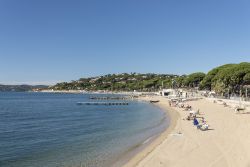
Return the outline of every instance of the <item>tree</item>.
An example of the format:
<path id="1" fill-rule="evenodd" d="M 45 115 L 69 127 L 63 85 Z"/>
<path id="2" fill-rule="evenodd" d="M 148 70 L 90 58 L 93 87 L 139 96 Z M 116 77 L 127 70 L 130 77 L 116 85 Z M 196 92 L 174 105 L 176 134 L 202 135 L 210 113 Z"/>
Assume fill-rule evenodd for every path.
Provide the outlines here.
<path id="1" fill-rule="evenodd" d="M 183 76 L 180 76 L 175 79 L 176 83 L 176 85 L 179 89 L 180 88 L 184 86 L 184 82 L 186 78 L 186 75 L 181 75 Z"/>
<path id="2" fill-rule="evenodd" d="M 206 75 L 205 73 L 199 72 L 195 72 L 197 73 L 193 73 L 189 75 L 185 78 L 184 83 L 187 87 L 195 87 L 199 86 L 200 82 L 203 80 Z"/>
<path id="3" fill-rule="evenodd" d="M 242 86 L 249 84 L 249 79 L 250 67 L 250 63 L 244 62 L 243 63 L 237 64 L 227 64 L 213 69 L 209 72 L 208 73 L 201 83 L 200 86 L 201 89 L 205 89 L 214 90 L 218 93 L 222 93 L 229 90 L 229 91 L 238 93 Z"/>
<path id="4" fill-rule="evenodd" d="M 250 72 L 246 74 L 243 79 L 244 85 L 250 85 Z"/>
<path id="5" fill-rule="evenodd" d="M 214 79 L 217 74 L 222 70 L 229 67 L 234 66 L 234 64 L 226 64 L 221 66 L 220 66 L 213 69 L 207 73 L 207 74 L 202 81 L 200 85 L 200 89 L 204 89 L 211 90 L 212 88 L 212 83 L 215 82 Z"/>

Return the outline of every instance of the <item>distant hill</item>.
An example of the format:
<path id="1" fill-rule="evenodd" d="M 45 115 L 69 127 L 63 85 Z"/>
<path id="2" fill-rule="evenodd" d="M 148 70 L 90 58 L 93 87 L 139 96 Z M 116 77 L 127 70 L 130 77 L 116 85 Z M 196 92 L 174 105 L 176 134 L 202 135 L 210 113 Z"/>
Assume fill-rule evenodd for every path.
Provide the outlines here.
<path id="1" fill-rule="evenodd" d="M 237 64 L 226 64 L 215 68 L 210 71 L 206 74 L 202 72 L 197 72 L 187 75 L 158 74 L 149 73 L 145 74 L 133 73 L 111 74 L 95 77 L 85 78 L 81 78 L 77 80 L 69 82 L 64 82 L 60 83 L 48 88 L 55 90 L 80 90 L 93 91 L 97 90 L 118 91 L 156 91 L 163 88 L 198 88 L 198 86 L 200 90 L 213 90 L 217 93 L 222 94 L 230 93 L 231 94 L 240 94 L 240 90 L 245 92 L 245 88 L 250 86 L 250 62 L 244 62 Z"/>
<path id="2" fill-rule="evenodd" d="M 31 91 L 35 89 L 46 89 L 49 87 L 45 85 L 1 85 L 0 83 L 0 92 L 11 92 L 9 91 L 16 92 L 20 92 Z"/>
<path id="3" fill-rule="evenodd" d="M 101 76 L 86 78 L 81 78 L 77 80 L 70 82 L 65 82 L 59 83 L 51 87 L 50 88 L 50 89 L 57 90 L 80 90 L 93 91 L 98 90 L 119 91 L 132 91 L 136 90 L 141 91 L 155 91 L 161 88 L 167 87 L 171 87 L 172 83 L 176 78 L 181 76 L 169 74 L 157 74 L 149 73 L 145 74 L 133 73 L 123 73 L 121 74 L 110 74 Z"/>

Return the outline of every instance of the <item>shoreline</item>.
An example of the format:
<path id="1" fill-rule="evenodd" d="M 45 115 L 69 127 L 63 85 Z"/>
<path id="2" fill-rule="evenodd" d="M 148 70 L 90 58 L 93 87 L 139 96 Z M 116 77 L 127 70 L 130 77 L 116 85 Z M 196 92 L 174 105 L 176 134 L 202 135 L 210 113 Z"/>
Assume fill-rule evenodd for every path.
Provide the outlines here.
<path id="1" fill-rule="evenodd" d="M 160 137 L 154 141 L 155 145 L 151 145 L 134 157 L 124 166 L 127 167 L 163 167 L 161 166 L 178 167 L 188 166 L 197 167 L 203 166 L 206 167 L 230 167 L 235 166 L 248 167 L 250 164 L 250 150 L 248 149 L 250 146 L 250 136 L 249 132 L 250 126 L 250 105 L 246 103 L 246 110 L 236 113 L 233 106 L 227 105 L 226 107 L 219 99 L 217 103 L 210 99 L 205 98 L 195 101 L 188 101 L 187 103 L 192 106 L 194 112 L 199 109 L 200 112 L 197 116 L 199 122 L 203 117 L 209 126 L 208 130 L 204 131 L 199 130 L 196 126 L 193 125 L 193 120 L 189 121 L 185 119 L 189 113 L 188 111 L 184 111 L 183 108 L 173 107 L 168 113 L 177 113 L 179 116 L 176 122 L 176 126 L 173 126 L 173 121 L 171 126 L 176 128 L 169 128 L 165 133 L 168 131 L 173 131 L 171 135 L 165 135 L 165 138 L 159 143 Z M 165 98 L 165 103 L 168 101 Z"/>
<path id="2" fill-rule="evenodd" d="M 154 137 L 152 137 L 152 141 L 138 152 L 122 166 L 125 167 L 134 167 L 136 166 L 146 157 L 154 150 L 160 145 L 164 142 L 164 141 L 174 130 L 180 117 L 180 116 L 177 111 L 176 111 L 168 105 L 167 100 L 166 98 L 158 96 L 154 96 L 152 97 L 139 97 L 138 101 L 139 100 L 140 100 L 148 102 L 151 100 L 160 100 L 160 102 L 158 103 L 153 104 L 160 108 L 169 118 L 170 122 L 169 121 L 169 126 L 162 132 L 158 135 Z"/>
<path id="3" fill-rule="evenodd" d="M 39 91 L 31 91 L 29 92 L 34 92 L 49 93 L 70 93 L 75 94 L 73 93 L 80 94 L 82 93 L 87 94 L 135 94 L 150 93 L 148 92 L 141 92 L 125 91 L 109 91 L 99 90 L 93 91 L 77 90 L 43 90 Z M 153 91 L 152 93 L 154 93 Z"/>
<path id="4" fill-rule="evenodd" d="M 184 120 L 190 112 L 184 111 L 183 108 L 173 107 L 169 107 L 168 99 L 160 96 L 144 96 L 137 99 L 138 100 L 149 102 L 151 100 L 160 100 L 160 102 L 152 104 L 161 108 L 170 119 L 170 123 L 168 127 L 157 135 L 152 137 L 145 145 L 136 150 L 133 154 L 117 166 L 130 167 L 155 167 L 170 166 L 179 167 L 188 166 L 197 167 L 201 166 L 208 167 L 226 167 L 237 166 L 248 167 L 250 164 L 250 149 L 246 149 L 250 147 L 250 134 L 248 133 L 250 128 L 250 102 L 244 102 L 245 110 L 238 113 L 235 112 L 235 106 L 239 105 L 239 101 L 213 98 L 204 98 L 186 102 L 191 105 L 194 111 L 198 110 L 200 111 L 199 118 L 204 117 L 210 128 L 206 131 L 197 130 L 192 121 Z M 227 105 L 223 105 L 225 101 Z"/>

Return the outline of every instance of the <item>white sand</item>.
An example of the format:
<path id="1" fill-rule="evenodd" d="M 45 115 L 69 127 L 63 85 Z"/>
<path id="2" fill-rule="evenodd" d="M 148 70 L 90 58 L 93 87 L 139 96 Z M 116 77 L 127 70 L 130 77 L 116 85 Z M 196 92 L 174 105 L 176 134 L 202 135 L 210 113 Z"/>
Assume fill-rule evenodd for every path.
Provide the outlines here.
<path id="1" fill-rule="evenodd" d="M 158 105 L 169 110 L 172 121 L 171 127 L 167 129 L 164 133 L 150 145 L 148 147 L 138 154 L 125 165 L 127 167 L 156 167 L 160 166 L 173 167 L 237 167 L 250 167 L 250 114 L 235 114 L 232 108 L 224 107 L 223 105 L 217 104 L 205 99 L 197 101 L 187 102 L 196 109 L 200 109 L 202 115 L 210 126 L 212 130 L 204 131 L 197 130 L 190 121 L 183 120 L 183 118 L 187 116 L 188 112 L 178 108 L 168 109 L 168 100 L 161 97 L 154 97 L 154 99 L 158 99 L 161 101 Z M 182 132 L 181 136 L 176 132 Z"/>

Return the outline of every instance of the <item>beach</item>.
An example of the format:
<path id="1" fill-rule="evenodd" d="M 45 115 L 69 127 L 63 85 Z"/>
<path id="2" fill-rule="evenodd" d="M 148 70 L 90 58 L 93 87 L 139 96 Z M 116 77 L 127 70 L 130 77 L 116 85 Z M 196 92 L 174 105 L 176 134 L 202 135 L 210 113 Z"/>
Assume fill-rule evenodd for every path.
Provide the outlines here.
<path id="1" fill-rule="evenodd" d="M 207 167 L 233 167 L 238 166 L 242 167 L 246 166 L 250 166 L 250 135 L 249 131 L 250 127 L 250 115 L 246 112 L 239 114 L 235 114 L 233 107 L 226 107 L 220 103 L 215 103 L 211 100 L 207 99 L 203 99 L 195 101 L 188 102 L 195 110 L 199 109 L 201 114 L 197 117 L 204 117 L 209 126 L 209 130 L 205 131 L 198 130 L 193 124 L 193 121 L 188 121 L 184 119 L 189 113 L 181 108 L 173 107 L 169 107 L 168 99 L 156 96 L 154 97 L 142 97 L 143 100 L 161 100 L 156 105 L 164 109 L 171 118 L 171 126 L 147 147 L 131 159 L 128 163 L 123 166 L 128 167 L 156 167 L 160 166 L 175 167 L 186 167 L 190 166 L 194 167 L 198 167 L 202 166 Z"/>

